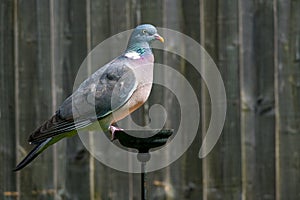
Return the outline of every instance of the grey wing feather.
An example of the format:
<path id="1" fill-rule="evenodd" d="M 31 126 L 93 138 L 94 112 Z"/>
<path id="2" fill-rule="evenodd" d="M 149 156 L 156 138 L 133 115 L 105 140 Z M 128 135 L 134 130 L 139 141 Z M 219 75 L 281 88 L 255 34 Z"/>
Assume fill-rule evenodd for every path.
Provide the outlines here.
<path id="1" fill-rule="evenodd" d="M 81 119 L 100 119 L 108 115 L 119 108 L 126 103 L 131 96 L 135 90 L 137 86 L 135 75 L 131 68 L 125 64 L 119 61 L 120 62 L 114 62 L 103 70 L 95 73 L 78 88 L 78 90 L 63 103 L 59 110 L 63 118 L 68 118 L 73 117 L 78 120 Z M 71 110 L 73 105 L 73 111 Z"/>
<path id="2" fill-rule="evenodd" d="M 95 121 L 105 117 L 124 105 L 129 99 L 137 87 L 136 78 L 134 73 L 131 68 L 127 66 L 125 61 L 124 63 L 122 59 L 117 59 L 112 62 L 99 69 L 80 85 L 78 89 L 69 97 L 65 100 L 56 113 L 51 119 L 47 121 L 40 127 L 33 132 L 28 141 L 34 143 L 61 133 L 72 131 L 76 128 L 83 128 L 88 126 Z"/>

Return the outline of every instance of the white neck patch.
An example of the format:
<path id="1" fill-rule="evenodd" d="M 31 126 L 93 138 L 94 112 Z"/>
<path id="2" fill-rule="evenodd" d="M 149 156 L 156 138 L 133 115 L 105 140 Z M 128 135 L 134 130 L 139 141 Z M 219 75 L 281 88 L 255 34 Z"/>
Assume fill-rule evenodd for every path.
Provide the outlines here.
<path id="1" fill-rule="evenodd" d="M 140 54 L 134 51 L 129 51 L 131 52 L 127 52 L 125 55 L 125 57 L 132 59 L 139 59 L 140 58 Z"/>

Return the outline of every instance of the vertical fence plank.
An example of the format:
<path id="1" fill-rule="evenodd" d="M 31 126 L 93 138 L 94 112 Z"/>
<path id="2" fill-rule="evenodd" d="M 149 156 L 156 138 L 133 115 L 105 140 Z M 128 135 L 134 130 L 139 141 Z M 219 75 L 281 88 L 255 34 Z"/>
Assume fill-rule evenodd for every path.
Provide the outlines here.
<path id="1" fill-rule="evenodd" d="M 255 190 L 254 199 L 275 199 L 275 133 L 274 91 L 274 34 L 273 5 L 272 1 L 254 1 L 253 26 L 253 34 L 251 39 L 253 44 L 254 52 L 254 66 L 256 69 L 257 89 L 255 125 L 256 160 L 255 171 Z M 250 80 L 249 84 L 253 84 L 253 80 Z"/>
<path id="2" fill-rule="evenodd" d="M 56 22 L 60 29 L 56 36 L 63 36 L 60 40 L 56 41 L 59 46 L 59 41 L 63 43 L 61 47 L 62 57 L 58 57 L 59 60 L 53 60 L 56 62 L 60 62 L 62 69 L 57 71 L 59 84 L 57 87 L 63 90 L 63 99 L 71 94 L 73 89 L 73 85 L 77 71 L 87 54 L 86 29 L 86 1 L 75 2 L 71 1 L 62 3 L 62 18 L 57 18 Z M 66 177 L 65 184 L 66 190 L 65 195 L 70 199 L 90 199 L 90 190 L 89 161 L 90 163 L 89 154 L 83 145 L 78 136 L 75 136 L 66 140 Z M 55 9 L 60 9 L 59 3 Z"/>
<path id="3" fill-rule="evenodd" d="M 198 132 L 192 144 L 188 149 L 185 154 L 185 161 L 181 164 L 185 167 L 184 172 L 184 176 L 185 180 L 182 185 L 181 191 L 183 199 L 202 199 L 203 195 L 202 188 L 203 188 L 202 181 L 202 159 L 199 159 L 198 156 L 199 150 L 201 146 L 201 137 L 202 139 L 201 130 L 201 120 L 199 123 Z M 200 36 L 201 38 L 200 29 L 203 27 L 200 27 L 200 21 L 201 19 L 200 12 L 203 12 L 200 7 L 200 1 L 196 0 L 190 1 L 188 5 L 184 0 L 182 0 L 180 5 L 182 8 L 182 32 L 195 40 L 200 44 Z M 199 107 L 201 113 L 201 75 L 195 70 L 195 66 L 193 66 L 189 63 L 185 61 L 184 75 L 189 82 L 191 84 L 198 99 Z M 185 46 L 185 54 L 189 54 L 194 52 L 194 49 L 188 46 Z"/>
<path id="4" fill-rule="evenodd" d="M 256 76 L 256 69 L 254 65 L 254 58 L 253 43 L 251 39 L 253 38 L 253 8 L 254 6 L 252 1 L 243 1 L 243 0 L 239 2 L 240 21 L 240 63 L 241 69 L 240 73 L 241 85 L 241 131 L 242 153 L 242 168 L 243 194 L 242 199 L 253 199 L 256 185 L 255 172 L 256 159 L 255 158 L 256 153 L 255 146 L 256 148 L 255 137 L 255 119 L 256 93 L 256 85 L 257 81 Z"/>
<path id="5" fill-rule="evenodd" d="M 223 194 L 222 199 L 240 199 L 241 193 L 241 188 L 240 184 L 241 180 L 241 152 L 240 154 L 241 147 L 240 143 L 241 139 L 240 132 L 240 125 L 239 121 L 240 117 L 240 96 L 239 92 L 240 86 L 240 82 L 238 74 L 239 72 L 239 61 L 238 30 L 238 0 L 232 0 L 230 1 L 218 1 L 218 11 L 219 13 L 217 18 L 218 26 L 218 58 L 217 63 L 225 85 L 227 98 L 227 105 L 226 122 L 225 122 L 221 138 L 221 148 L 219 154 L 221 158 L 220 169 L 222 178 L 221 179 L 219 185 L 221 185 Z"/>
<path id="6" fill-rule="evenodd" d="M 0 1 L 0 24 L 1 22 L 0 31 L 0 95 L 0 128 L 1 126 L 0 134 L 1 138 L 0 143 L 0 184 L 0 199 L 8 200 L 12 199 L 16 199 L 18 194 L 16 184 L 16 173 L 13 173 L 12 170 L 15 166 L 16 156 L 16 151 L 15 144 L 16 146 L 15 130 L 15 94 L 14 92 L 15 86 L 14 72 L 15 74 L 14 65 L 14 1 Z"/>
<path id="7" fill-rule="evenodd" d="M 276 199 L 298 199 L 300 196 L 299 188 L 300 180 L 300 161 L 299 157 L 300 151 L 299 141 L 300 137 L 299 133 L 300 129 L 300 114 L 299 116 L 300 103 L 299 99 L 300 91 L 299 85 L 300 79 L 300 68 L 299 64 L 300 56 L 299 50 L 300 26 L 300 12 L 299 14 L 300 5 L 300 1 L 286 1 L 278 0 L 275 4 L 275 20 L 276 18 L 275 25 L 275 43 L 276 47 L 275 52 L 275 66 L 276 74 L 275 78 L 276 88 L 275 94 L 276 104 L 276 152 L 277 166 L 276 164 L 277 185 L 276 189 L 277 193 Z"/>
<path id="8" fill-rule="evenodd" d="M 58 104 L 62 101 L 63 93 L 63 87 L 62 85 L 63 75 L 62 71 L 64 66 L 62 61 L 65 54 L 63 48 L 64 44 L 63 39 L 63 26 L 65 21 L 62 12 L 64 11 L 65 5 L 64 3 L 54 3 L 57 1 L 50 0 L 49 3 L 50 31 L 50 50 L 51 62 L 48 64 L 51 65 L 51 74 L 48 75 L 51 77 L 51 84 L 52 106 L 52 114 L 57 110 Z M 54 167 L 53 172 L 55 196 L 55 199 L 66 199 L 67 195 L 65 186 L 66 178 L 66 141 L 63 140 L 52 146 L 53 155 L 53 163 Z"/>
<path id="9" fill-rule="evenodd" d="M 18 93 L 16 95 L 18 105 L 15 105 L 19 108 L 17 117 L 18 121 L 18 128 L 17 126 L 19 143 L 18 150 L 18 161 L 27 154 L 31 147 L 27 144 L 28 134 L 35 128 L 34 115 L 34 104 L 30 102 L 31 97 L 34 97 L 32 87 L 33 83 L 32 82 L 33 78 L 31 79 L 25 77 L 30 77 L 36 73 L 31 72 L 36 68 L 35 60 L 31 59 L 35 57 L 36 50 L 36 46 L 33 41 L 36 40 L 35 35 L 32 33 L 36 31 L 34 25 L 35 13 L 31 9 L 35 7 L 32 1 L 29 1 L 25 4 L 18 1 L 16 7 L 17 5 L 18 17 L 18 45 L 17 49 L 19 57 L 18 69 L 17 74 L 18 78 L 16 87 L 18 87 Z M 34 198 L 32 194 L 32 185 L 34 184 L 31 176 L 32 166 L 27 167 L 20 172 L 20 195 L 21 199 L 30 199 Z M 30 20 L 32 23 L 30 24 Z"/>
<path id="10" fill-rule="evenodd" d="M 162 175 L 167 187 L 164 187 L 166 199 L 183 199 L 183 193 L 182 189 L 185 184 L 185 169 L 186 153 L 182 157 L 170 165 L 165 169 L 167 171 Z M 182 9 L 180 0 L 172 1 L 168 0 L 163 2 L 163 26 L 172 30 L 181 31 L 182 25 Z M 163 89 L 163 98 L 164 106 L 167 111 L 167 116 L 166 127 L 174 129 L 176 134 L 179 124 L 181 123 L 180 118 L 181 116 L 177 114 L 180 113 L 180 107 L 185 105 L 177 105 L 184 102 L 177 102 L 176 96 L 172 93 L 168 92 L 168 88 Z M 163 56 L 163 64 L 172 68 L 180 73 L 184 73 L 185 67 L 184 63 L 184 59 L 171 53 L 165 52 Z M 164 81 L 170 83 L 176 87 L 180 92 L 184 92 L 184 87 L 180 81 L 172 79 L 165 79 L 169 76 L 166 74 L 161 75 L 157 74 L 153 75 L 159 76 L 163 76 Z M 170 35 L 165 35 L 166 39 L 170 45 L 178 43 L 176 39 Z M 168 155 L 165 155 L 167 160 L 170 155 L 171 157 L 171 152 L 168 152 Z M 183 45 L 181 50 L 183 53 L 185 48 Z M 182 138 L 182 142 L 184 142 L 184 138 Z"/>
<path id="11" fill-rule="evenodd" d="M 109 19 L 109 1 L 107 0 L 95 1 L 97 0 L 92 0 L 90 3 L 90 13 L 87 13 L 87 15 L 90 15 L 90 30 L 91 28 L 90 35 L 91 47 L 92 49 L 101 42 L 108 38 L 110 35 L 110 24 L 108 23 Z M 109 186 L 107 183 L 110 173 L 108 173 L 108 167 L 96 160 L 94 160 L 94 196 L 92 199 L 100 200 L 101 199 L 109 199 Z M 102 57 L 100 58 L 109 60 L 109 54 L 105 54 L 100 56 Z M 101 15 L 98 14 L 101 13 Z"/>
<path id="12" fill-rule="evenodd" d="M 32 101 L 35 112 L 36 118 L 35 126 L 39 126 L 42 122 L 48 119 L 52 114 L 52 95 L 50 91 L 52 90 L 51 85 L 51 69 L 50 28 L 49 0 L 44 0 L 42 1 L 37 1 L 36 4 L 36 43 L 37 47 L 36 56 L 36 64 L 35 71 L 32 72 L 37 75 L 35 82 L 34 90 L 34 95 Z M 53 152 L 49 149 L 39 158 L 36 161 L 32 166 L 33 166 L 32 174 L 35 184 L 32 192 L 36 198 L 47 199 L 54 199 L 53 174 Z"/>
<path id="13" fill-rule="evenodd" d="M 240 127 L 239 120 L 240 116 L 239 111 L 239 97 L 238 58 L 238 14 L 237 1 L 228 1 L 208 2 L 204 2 L 205 9 L 204 22 L 205 29 L 204 44 L 206 49 L 215 61 L 220 70 L 225 86 L 227 94 L 227 117 L 231 120 L 226 120 L 220 140 L 209 155 L 204 160 L 204 168 L 203 172 L 205 189 L 204 190 L 204 199 L 239 199 L 241 191 L 240 183 L 241 179 L 240 162 Z M 203 130 L 205 133 L 210 117 L 210 109 L 209 97 L 204 87 L 204 100 L 203 104 L 204 116 L 204 125 Z"/>
<path id="14" fill-rule="evenodd" d="M 215 62 L 217 59 L 217 51 L 218 53 L 217 44 L 217 15 L 217 0 L 206 0 L 202 1 L 202 6 L 201 11 L 203 12 L 201 16 L 203 16 L 201 19 L 201 43 L 212 58 Z M 212 199 L 219 199 L 220 193 L 217 183 L 216 178 L 221 176 L 217 172 L 216 174 L 213 167 L 214 165 L 219 166 L 219 162 L 217 157 L 217 153 L 214 153 L 219 151 L 220 143 L 219 145 L 219 141 L 207 157 L 203 159 L 202 173 L 203 179 L 203 200 Z M 209 124 L 211 103 L 207 88 L 204 82 L 202 82 L 201 97 L 201 115 L 202 127 L 203 138 Z"/>
<path id="15" fill-rule="evenodd" d="M 209 155 L 204 160 L 203 170 L 204 182 L 204 199 L 239 199 L 241 191 L 240 183 L 241 179 L 240 161 L 241 157 L 240 150 L 240 144 L 239 105 L 239 97 L 238 60 L 238 12 L 237 1 L 205 1 L 204 4 L 204 38 L 204 44 L 206 49 L 215 61 L 221 73 L 225 85 L 227 96 L 227 116 L 223 131 L 219 141 Z M 210 118 L 210 102 L 208 94 L 205 87 L 203 89 L 203 101 L 202 103 L 204 112 L 203 121 L 203 131 L 205 134 Z"/>
<path id="16" fill-rule="evenodd" d="M 27 140 L 29 135 L 36 127 L 50 116 L 52 106 L 51 101 L 51 80 L 49 76 L 50 72 L 50 56 L 49 52 L 50 48 L 49 37 L 49 13 L 47 9 L 40 4 L 33 1 L 23 2 L 19 1 L 18 4 L 19 15 L 18 13 L 19 45 L 17 50 L 19 55 L 18 85 L 17 85 L 19 93 L 17 94 L 19 111 L 18 121 L 19 127 L 19 136 L 20 142 L 19 151 L 22 155 L 18 158 L 25 156 L 32 147 L 27 144 Z M 20 172 L 20 179 L 21 199 L 28 199 L 37 198 L 44 199 L 53 198 L 53 179 L 52 168 L 53 168 L 51 151 L 46 151 L 31 165 Z"/>
<path id="17" fill-rule="evenodd" d="M 72 85 L 74 77 L 74 72 L 78 66 L 72 67 L 70 63 L 70 57 L 69 52 L 71 40 L 70 27 L 69 4 L 65 1 L 60 1 L 50 0 L 49 4 L 50 18 L 50 22 L 51 56 L 51 74 L 48 75 L 51 76 L 51 80 L 52 108 L 52 113 L 56 113 L 55 112 L 62 101 L 71 93 L 72 89 Z M 67 144 L 67 140 L 62 140 L 55 144 L 52 148 L 54 160 L 54 187 L 56 194 L 56 199 L 70 199 L 72 195 L 69 195 L 66 187 L 68 182 L 66 173 L 68 169 L 67 167 L 67 163 L 68 165 L 66 152 Z"/>

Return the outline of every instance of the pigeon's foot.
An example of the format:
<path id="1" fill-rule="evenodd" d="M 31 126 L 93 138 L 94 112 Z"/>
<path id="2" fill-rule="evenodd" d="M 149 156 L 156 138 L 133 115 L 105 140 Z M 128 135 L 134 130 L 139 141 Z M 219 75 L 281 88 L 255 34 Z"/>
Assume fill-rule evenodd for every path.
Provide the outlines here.
<path id="1" fill-rule="evenodd" d="M 111 140 L 112 142 L 115 138 L 115 131 L 123 131 L 124 129 L 110 125 L 109 128 L 110 133 L 111 131 Z"/>

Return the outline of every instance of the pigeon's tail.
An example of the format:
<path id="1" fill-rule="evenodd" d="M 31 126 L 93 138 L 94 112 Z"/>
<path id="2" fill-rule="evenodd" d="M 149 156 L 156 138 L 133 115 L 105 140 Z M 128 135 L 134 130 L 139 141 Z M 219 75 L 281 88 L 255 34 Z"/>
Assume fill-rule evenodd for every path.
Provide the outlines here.
<path id="1" fill-rule="evenodd" d="M 26 166 L 32 161 L 41 153 L 47 148 L 50 144 L 49 144 L 52 138 L 49 138 L 36 144 L 35 148 L 16 166 L 17 167 L 12 170 L 14 171 L 18 171 L 25 167 Z"/>

